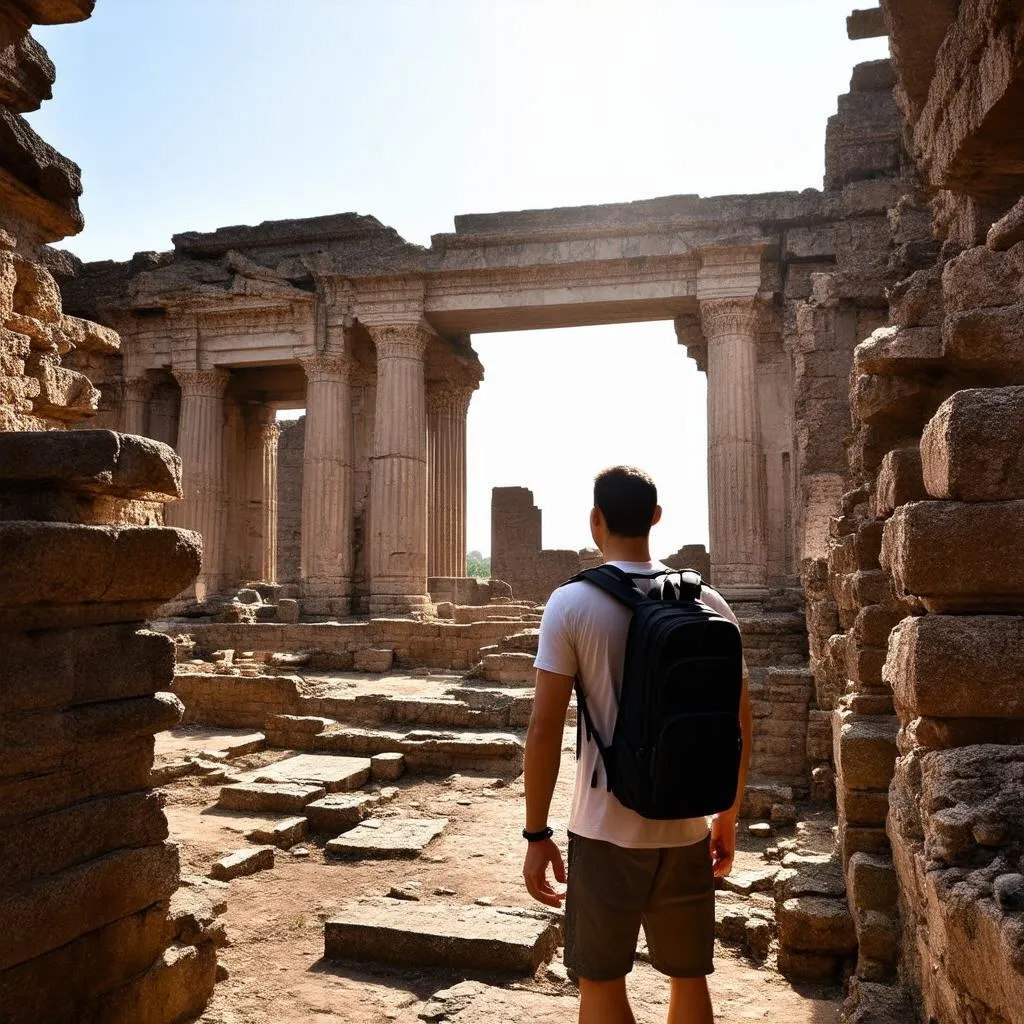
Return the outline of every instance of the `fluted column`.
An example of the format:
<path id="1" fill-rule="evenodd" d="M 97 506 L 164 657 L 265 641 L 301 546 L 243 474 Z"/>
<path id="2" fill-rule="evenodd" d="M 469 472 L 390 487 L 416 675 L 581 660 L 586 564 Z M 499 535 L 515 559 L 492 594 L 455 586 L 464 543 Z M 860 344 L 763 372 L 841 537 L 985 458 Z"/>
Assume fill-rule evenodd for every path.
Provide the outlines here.
<path id="1" fill-rule="evenodd" d="M 430 385 L 427 390 L 429 491 L 428 576 L 466 576 L 466 418 L 472 394 L 478 384 L 457 384 L 450 382 L 439 382 Z"/>
<path id="2" fill-rule="evenodd" d="M 429 332 L 422 324 L 410 323 L 368 326 L 377 354 L 377 383 L 373 453 L 371 461 L 370 522 L 368 537 L 370 553 L 370 614 L 405 614 L 427 606 L 427 438 L 424 361 Z"/>
<path id="3" fill-rule="evenodd" d="M 261 580 L 271 583 L 277 583 L 277 545 L 278 523 L 277 474 L 278 458 L 278 445 L 282 428 L 275 419 L 263 425 L 261 433 L 262 449 L 262 536 Z"/>
<path id="4" fill-rule="evenodd" d="M 166 507 L 171 525 L 192 529 L 201 534 L 203 543 L 203 566 L 195 584 L 195 595 L 201 600 L 218 592 L 223 584 L 224 537 L 226 525 L 226 497 L 224 445 L 224 393 L 229 377 L 228 371 L 174 369 L 173 373 L 181 389 L 177 450 L 182 462 L 182 500 Z"/>
<path id="5" fill-rule="evenodd" d="M 727 587 L 763 587 L 766 579 L 767 553 L 765 522 L 765 480 L 757 398 L 757 312 L 754 298 L 702 300 L 701 319 L 707 343 L 708 402 L 708 456 L 710 537 L 713 583 Z"/>
<path id="6" fill-rule="evenodd" d="M 342 355 L 324 354 L 301 360 L 307 379 L 305 434 L 303 465 L 301 541 L 301 587 L 303 612 L 310 615 L 348 615 L 351 609 L 352 545 L 352 425 L 348 359 Z"/>
<path id="7" fill-rule="evenodd" d="M 123 432 L 132 435 L 148 436 L 147 430 L 148 424 L 148 405 L 152 391 L 152 383 L 146 376 L 126 378 L 123 383 L 122 416 Z"/>
<path id="8" fill-rule="evenodd" d="M 248 408 L 246 418 L 245 516 L 243 574 L 245 581 L 276 582 L 277 480 L 277 448 L 281 429 L 275 418 L 275 411 L 267 406 L 258 405 Z"/>

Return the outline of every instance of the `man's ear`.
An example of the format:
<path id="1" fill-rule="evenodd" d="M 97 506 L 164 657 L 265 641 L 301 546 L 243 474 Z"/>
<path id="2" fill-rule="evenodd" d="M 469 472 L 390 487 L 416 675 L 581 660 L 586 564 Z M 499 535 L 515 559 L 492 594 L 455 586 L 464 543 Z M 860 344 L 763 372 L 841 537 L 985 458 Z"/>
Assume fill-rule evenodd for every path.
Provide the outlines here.
<path id="1" fill-rule="evenodd" d="M 591 532 L 594 533 L 602 528 L 603 524 L 603 515 L 599 507 L 595 506 L 591 509 L 590 518 L 590 524 Z"/>
<path id="2" fill-rule="evenodd" d="M 652 518 L 651 522 L 651 526 L 658 524 L 662 517 L 662 513 L 663 511 L 661 505 L 656 505 Z"/>

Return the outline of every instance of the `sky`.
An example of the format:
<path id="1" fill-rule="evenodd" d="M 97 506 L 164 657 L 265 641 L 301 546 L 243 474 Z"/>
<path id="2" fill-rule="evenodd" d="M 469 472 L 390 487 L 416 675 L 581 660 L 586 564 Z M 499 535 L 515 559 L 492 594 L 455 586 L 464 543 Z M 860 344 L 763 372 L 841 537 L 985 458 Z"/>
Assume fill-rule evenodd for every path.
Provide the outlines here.
<path id="1" fill-rule="evenodd" d="M 821 187 L 825 125 L 857 62 L 885 56 L 885 40 L 848 42 L 844 25 L 852 0 L 354 0 L 100 0 L 85 24 L 35 29 L 58 68 L 53 100 L 28 118 L 43 137 L 83 167 L 85 231 L 64 244 L 83 259 L 127 259 L 138 250 L 170 248 L 172 233 L 348 211 L 374 215 L 413 242 L 429 244 L 431 234 L 451 231 L 455 214 L 627 201 L 683 193 L 713 195 Z M 578 548 L 587 545 L 592 476 L 606 465 L 630 461 L 653 473 L 666 512 L 652 539 L 656 555 L 707 540 L 706 384 L 666 323 L 473 336 L 486 376 L 471 405 L 468 427 L 468 544 L 489 552 L 491 487 L 529 486 L 543 512 L 544 546 Z M 608 396 L 624 399 L 610 416 Z"/>

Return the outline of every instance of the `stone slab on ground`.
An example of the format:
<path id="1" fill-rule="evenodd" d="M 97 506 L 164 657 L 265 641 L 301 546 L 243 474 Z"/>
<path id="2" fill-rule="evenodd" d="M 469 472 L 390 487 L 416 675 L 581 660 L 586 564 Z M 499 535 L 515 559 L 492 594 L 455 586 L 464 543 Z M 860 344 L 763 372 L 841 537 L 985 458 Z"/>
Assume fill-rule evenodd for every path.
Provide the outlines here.
<path id="1" fill-rule="evenodd" d="M 491 1024 L 495 1021 L 529 1021 L 535 1024 L 561 1024 L 576 1017 L 579 1000 L 574 996 L 553 997 L 544 993 L 502 988 L 473 981 L 464 981 L 451 987 L 434 993 L 419 1014 L 420 1019 L 430 1022 L 458 1024 Z"/>
<path id="2" fill-rule="evenodd" d="M 309 803 L 327 795 L 324 786 L 280 783 L 240 782 L 222 786 L 216 806 L 229 810 L 295 813 L 300 811 Z"/>
<path id="3" fill-rule="evenodd" d="M 250 831 L 247 837 L 250 841 L 283 849 L 291 847 L 306 837 L 308 822 L 306 817 L 295 816 L 286 818 L 274 823 L 260 826 Z"/>
<path id="4" fill-rule="evenodd" d="M 430 819 L 416 818 L 389 818 L 381 821 L 363 822 L 326 844 L 326 854 L 353 859 L 385 859 L 412 858 L 418 856 L 427 845 L 440 834 L 448 822 L 447 818 Z"/>
<path id="5" fill-rule="evenodd" d="M 380 794 L 364 793 L 339 793 L 327 795 L 307 805 L 304 811 L 311 829 L 316 832 L 337 834 L 348 830 L 358 825 L 381 800 Z"/>
<path id="6" fill-rule="evenodd" d="M 439 903 L 414 903 L 386 898 L 377 898 L 350 904 L 325 922 L 325 958 L 329 960 L 347 959 L 427 966 L 490 970 L 529 975 L 552 956 L 560 941 L 561 927 L 552 916 L 542 912 L 514 908 L 467 906 Z"/>
<path id="7" fill-rule="evenodd" d="M 296 755 L 255 771 L 250 778 L 256 782 L 307 784 L 321 786 L 328 792 L 348 792 L 358 789 L 369 780 L 371 765 L 370 758 L 353 757 L 331 754 L 316 754 L 306 753 Z"/>
<path id="8" fill-rule="evenodd" d="M 237 851 L 217 861 L 211 866 L 210 877 L 220 881 L 229 881 L 234 878 L 253 874 L 259 871 L 270 869 L 274 866 L 275 847 L 271 846 L 261 846 Z"/>
<path id="9" fill-rule="evenodd" d="M 371 758 L 371 775 L 375 781 L 380 782 L 398 780 L 405 772 L 405 761 L 404 754 L 396 752 L 388 752 L 375 755 Z"/>

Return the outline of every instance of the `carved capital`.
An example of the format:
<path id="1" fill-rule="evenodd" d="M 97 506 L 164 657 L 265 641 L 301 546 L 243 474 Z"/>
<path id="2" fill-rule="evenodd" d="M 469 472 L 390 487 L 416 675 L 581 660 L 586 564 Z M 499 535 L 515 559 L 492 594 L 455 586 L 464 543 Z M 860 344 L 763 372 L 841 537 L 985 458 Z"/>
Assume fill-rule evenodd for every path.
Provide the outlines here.
<path id="1" fill-rule="evenodd" d="M 757 302 L 753 297 L 746 298 L 727 298 L 703 300 L 700 304 L 701 323 L 704 336 L 712 346 L 719 337 L 742 335 L 748 337 L 753 343 L 756 339 L 758 320 Z"/>
<path id="2" fill-rule="evenodd" d="M 413 359 L 422 361 L 432 333 L 423 323 L 381 324 L 366 326 L 376 349 L 378 360 L 397 359 Z"/>
<path id="3" fill-rule="evenodd" d="M 271 420 L 261 425 L 259 435 L 260 441 L 266 451 L 276 451 L 283 428 L 277 420 Z"/>
<path id="4" fill-rule="evenodd" d="M 465 417 L 473 394 L 479 383 L 470 383 L 450 381 L 428 382 L 426 396 L 428 413 L 432 415 L 448 415 L 456 417 Z"/>
<path id="5" fill-rule="evenodd" d="M 352 368 L 352 361 L 348 356 L 336 354 L 319 354 L 314 356 L 304 357 L 299 360 L 303 368 L 308 383 L 335 382 L 347 382 Z"/>
<path id="6" fill-rule="evenodd" d="M 125 401 L 129 401 L 143 403 L 148 402 L 152 392 L 152 380 L 146 376 L 125 378 L 123 382 L 123 397 Z"/>
<path id="7" fill-rule="evenodd" d="M 203 370 L 172 368 L 172 372 L 180 387 L 183 397 L 195 397 L 222 398 L 230 376 L 229 371 L 216 369 Z"/>

